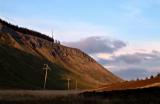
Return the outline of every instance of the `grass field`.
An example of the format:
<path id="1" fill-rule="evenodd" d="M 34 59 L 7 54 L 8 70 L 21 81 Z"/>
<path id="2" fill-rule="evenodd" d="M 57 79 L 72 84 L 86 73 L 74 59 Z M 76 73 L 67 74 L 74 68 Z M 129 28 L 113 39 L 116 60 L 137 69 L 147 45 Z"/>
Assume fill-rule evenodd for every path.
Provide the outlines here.
<path id="1" fill-rule="evenodd" d="M 160 89 L 158 86 L 157 88 L 153 88 L 137 89 L 132 90 L 116 91 L 91 92 L 75 91 L 48 91 L 50 90 L 44 91 L 46 90 L 41 91 L 23 90 L 14 91 L 8 90 L 4 91 L 0 91 L 0 104 L 160 104 Z"/>

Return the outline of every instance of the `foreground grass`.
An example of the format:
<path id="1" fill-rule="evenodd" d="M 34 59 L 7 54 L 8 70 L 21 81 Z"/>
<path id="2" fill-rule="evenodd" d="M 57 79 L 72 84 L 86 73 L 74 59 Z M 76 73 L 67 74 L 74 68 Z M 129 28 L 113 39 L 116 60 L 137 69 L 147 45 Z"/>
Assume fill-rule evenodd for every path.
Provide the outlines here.
<path id="1" fill-rule="evenodd" d="M 58 96 L 52 96 L 50 95 L 41 97 L 37 96 L 25 95 L 23 94 L 16 99 L 10 98 L 8 96 L 8 99 L 1 99 L 0 102 L 2 104 L 160 104 L 160 88 L 149 88 L 145 89 L 141 89 L 131 90 L 119 91 L 101 92 L 87 92 L 79 94 L 75 94 Z"/>

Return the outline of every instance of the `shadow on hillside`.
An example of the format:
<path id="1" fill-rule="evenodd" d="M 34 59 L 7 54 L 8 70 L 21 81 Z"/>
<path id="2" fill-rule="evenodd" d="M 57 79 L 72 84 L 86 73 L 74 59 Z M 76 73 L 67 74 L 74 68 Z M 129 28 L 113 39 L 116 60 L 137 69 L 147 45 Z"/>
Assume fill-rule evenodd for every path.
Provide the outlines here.
<path id="1" fill-rule="evenodd" d="M 55 64 L 54 64 L 43 58 L 40 58 L 31 54 L 27 53 L 11 47 L 4 45 L 0 45 L 0 89 L 42 89 L 44 77 L 44 73 L 42 69 L 43 65 L 44 64 L 48 64 L 53 70 L 50 71 L 48 75 L 48 78 L 46 88 L 49 89 L 64 89 L 65 85 L 66 87 L 66 81 L 60 79 L 62 75 L 69 73 L 64 69 Z"/>

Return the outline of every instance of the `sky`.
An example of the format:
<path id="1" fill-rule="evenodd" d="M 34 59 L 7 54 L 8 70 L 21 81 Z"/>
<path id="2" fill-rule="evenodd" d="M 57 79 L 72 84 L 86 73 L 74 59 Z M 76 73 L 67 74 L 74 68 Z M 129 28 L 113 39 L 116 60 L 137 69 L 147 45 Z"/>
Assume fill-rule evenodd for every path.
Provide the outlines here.
<path id="1" fill-rule="evenodd" d="M 80 49 L 87 53 L 95 59 L 110 71 L 124 79 L 129 80 L 148 77 L 153 74 L 154 75 L 160 72 L 160 30 L 160 0 L 0 0 L 0 18 L 19 26 L 26 27 L 30 29 L 38 31 L 47 35 L 50 35 L 53 30 L 54 34 L 54 38 L 60 40 L 62 44 Z"/>

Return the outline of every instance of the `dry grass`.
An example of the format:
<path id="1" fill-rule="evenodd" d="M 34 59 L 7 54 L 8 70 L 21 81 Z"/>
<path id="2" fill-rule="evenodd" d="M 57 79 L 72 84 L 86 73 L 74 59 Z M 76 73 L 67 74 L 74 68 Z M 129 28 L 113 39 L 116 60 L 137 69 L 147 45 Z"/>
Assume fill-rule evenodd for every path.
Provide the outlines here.
<path id="1" fill-rule="evenodd" d="M 99 88 L 95 90 L 100 91 L 104 91 L 119 90 L 134 89 L 140 88 L 153 87 L 159 87 L 160 85 L 159 86 L 160 81 L 160 77 L 156 77 L 154 78 L 145 80 L 133 81 L 128 81 L 116 83 L 102 86 Z"/>
<path id="2" fill-rule="evenodd" d="M 87 92 L 79 94 L 78 93 L 80 92 L 72 91 L 71 92 L 65 91 L 0 91 L 0 103 L 3 104 L 160 104 L 160 98 L 159 100 L 160 94 L 160 88 L 149 88 L 145 89 L 141 89 L 131 90 L 119 91 L 101 92 Z"/>

